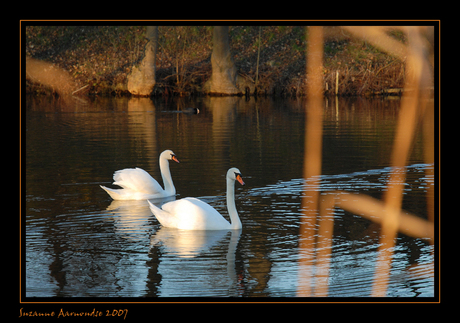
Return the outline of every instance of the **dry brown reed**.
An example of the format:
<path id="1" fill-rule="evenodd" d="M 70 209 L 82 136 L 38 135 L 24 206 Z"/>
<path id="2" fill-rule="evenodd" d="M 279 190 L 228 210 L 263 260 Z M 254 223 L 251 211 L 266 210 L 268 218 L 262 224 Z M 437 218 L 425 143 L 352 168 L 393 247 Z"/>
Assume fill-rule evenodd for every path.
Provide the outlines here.
<path id="1" fill-rule="evenodd" d="M 320 179 L 318 175 L 321 174 L 322 150 L 322 128 L 323 108 L 322 104 L 323 100 L 322 79 L 323 39 L 323 27 L 309 27 L 309 39 L 307 49 L 307 60 L 311 63 L 307 65 L 307 81 L 308 79 L 307 95 L 305 133 L 306 138 L 305 143 L 305 151 L 303 175 L 309 182 L 309 187 L 305 186 L 305 193 L 302 199 L 302 218 L 300 228 L 300 252 L 302 252 L 299 273 L 299 285 L 298 296 L 310 297 L 312 292 L 310 281 L 312 265 L 314 258 L 315 229 L 316 221 L 316 211 L 318 208 L 319 184 Z"/>
<path id="2" fill-rule="evenodd" d="M 318 93 L 322 80 L 315 75 L 315 71 L 322 67 L 322 51 L 315 46 L 322 43 L 322 27 L 310 27 L 309 47 L 307 51 L 309 65 L 307 69 L 308 89 L 308 96 L 305 140 L 304 177 L 311 185 L 306 186 L 302 206 L 303 213 L 300 229 L 300 254 L 298 296 L 328 296 L 328 282 L 334 218 L 333 211 L 336 206 L 381 224 L 381 230 L 378 257 L 371 296 L 386 296 L 396 234 L 400 232 L 413 237 L 426 239 L 434 245 L 434 187 L 429 187 L 427 197 L 428 221 L 401 210 L 407 162 L 418 121 L 423 120 L 425 159 L 427 163 L 434 163 L 434 142 L 433 103 L 428 97 L 426 88 L 431 86 L 433 81 L 426 46 L 421 36 L 424 29 L 420 27 L 400 27 L 406 33 L 408 40 L 407 46 L 388 36 L 383 27 L 343 27 L 348 31 L 406 62 L 406 81 L 391 159 L 392 169 L 387 185 L 387 190 L 382 202 L 363 194 L 354 194 L 338 191 L 325 195 L 319 203 L 319 183 L 321 170 L 322 130 L 321 97 Z M 319 226 L 315 250 L 315 226 L 318 219 Z M 314 280 L 312 276 L 313 268 L 316 268 Z M 433 171 L 427 171 L 429 176 L 433 176 Z"/>

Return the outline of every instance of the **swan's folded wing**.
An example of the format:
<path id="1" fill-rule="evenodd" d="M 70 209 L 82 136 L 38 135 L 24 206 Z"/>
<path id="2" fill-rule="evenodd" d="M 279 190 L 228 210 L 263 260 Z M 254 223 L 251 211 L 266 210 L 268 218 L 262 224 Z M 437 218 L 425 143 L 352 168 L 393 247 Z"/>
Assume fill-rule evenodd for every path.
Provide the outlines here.
<path id="1" fill-rule="evenodd" d="M 153 194 L 158 193 L 163 191 L 163 190 L 159 183 L 154 179 L 148 173 L 142 169 L 138 168 L 133 169 L 128 167 L 127 169 L 119 170 L 115 172 L 113 177 L 114 181 L 113 185 L 114 184 L 123 187 L 123 188 L 147 194 Z"/>
<path id="2" fill-rule="evenodd" d="M 195 230 L 218 230 L 226 228 L 230 226 L 229 222 L 224 219 L 215 209 L 208 204 L 196 198 L 186 198 L 170 202 L 163 205 L 162 209 L 175 218 L 176 227 L 180 229 Z"/>

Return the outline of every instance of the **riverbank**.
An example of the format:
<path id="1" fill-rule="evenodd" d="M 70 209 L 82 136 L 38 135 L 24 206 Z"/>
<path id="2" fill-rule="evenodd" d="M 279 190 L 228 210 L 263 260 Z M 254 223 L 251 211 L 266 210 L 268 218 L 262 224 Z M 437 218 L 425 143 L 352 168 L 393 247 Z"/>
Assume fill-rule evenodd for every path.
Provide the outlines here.
<path id="1" fill-rule="evenodd" d="M 141 61 L 145 43 L 145 26 L 27 26 L 26 31 L 25 48 L 26 56 L 52 63 L 68 73 L 74 79 L 77 89 L 86 87 L 80 91 L 92 95 L 129 95 L 127 88 L 127 77 L 133 67 Z M 241 76 L 253 83 L 257 82 L 257 95 L 280 96 L 304 96 L 306 79 L 305 75 L 306 65 L 305 50 L 308 37 L 303 26 L 234 26 L 229 29 L 233 58 Z M 404 62 L 385 53 L 365 42 L 353 37 L 339 27 L 325 27 L 324 62 L 324 87 L 326 95 L 335 95 L 337 83 L 337 94 L 343 96 L 398 95 L 404 83 Z M 212 26 L 160 26 L 157 59 L 157 83 L 153 95 L 200 95 L 202 86 L 211 75 Z M 54 90 L 27 79 L 26 86 L 26 93 L 52 93 Z M 391 35 L 401 41 L 405 41 L 403 33 L 395 32 Z M 259 63 L 257 67 L 259 44 L 260 48 Z"/>

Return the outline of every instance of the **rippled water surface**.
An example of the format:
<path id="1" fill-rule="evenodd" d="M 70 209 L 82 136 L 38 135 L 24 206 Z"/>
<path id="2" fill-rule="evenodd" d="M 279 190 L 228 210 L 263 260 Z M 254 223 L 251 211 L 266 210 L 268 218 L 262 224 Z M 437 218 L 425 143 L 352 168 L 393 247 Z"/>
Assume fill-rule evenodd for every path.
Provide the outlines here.
<path id="1" fill-rule="evenodd" d="M 261 297 L 296 296 L 298 286 L 300 204 L 304 183 L 302 176 L 305 122 L 304 102 L 293 100 L 226 98 L 201 98 L 193 100 L 97 99 L 86 102 L 28 98 L 25 118 L 25 207 L 23 214 L 25 249 L 25 297 L 133 297 L 240 296 Z M 390 156 L 400 104 L 399 100 L 370 100 L 354 99 L 337 102 L 325 101 L 322 178 L 320 188 L 322 193 L 338 189 L 381 198 L 389 175 Z M 150 212 L 146 201 L 113 201 L 98 185 L 112 186 L 113 171 L 129 167 L 142 167 L 162 184 L 157 157 L 164 149 L 173 149 L 181 164 L 171 163 L 171 171 L 177 192 L 176 198 L 199 197 L 226 215 L 225 176 L 227 169 L 234 166 L 241 170 L 246 186 L 236 185 L 236 204 L 243 226 L 241 231 L 194 232 L 163 228 Z M 370 296 L 379 239 L 380 226 L 358 216 L 336 208 L 328 288 L 328 297 Z M 434 297 L 433 248 L 427 242 L 400 234 L 395 248 L 387 297 Z M 427 218 L 426 189 L 434 180 L 424 172 L 435 166 L 424 163 L 422 137 L 417 133 L 407 169 L 403 208 L 423 218 Z M 198 107 L 201 114 L 189 115 L 175 112 L 185 107 Z M 159 205 L 166 201 L 152 201 Z"/>

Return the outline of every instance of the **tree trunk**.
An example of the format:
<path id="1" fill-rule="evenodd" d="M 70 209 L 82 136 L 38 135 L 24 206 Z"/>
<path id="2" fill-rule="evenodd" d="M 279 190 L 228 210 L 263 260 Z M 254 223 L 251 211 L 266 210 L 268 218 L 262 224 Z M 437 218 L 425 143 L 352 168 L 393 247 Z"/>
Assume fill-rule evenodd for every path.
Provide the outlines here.
<path id="1" fill-rule="evenodd" d="M 134 66 L 130 75 L 128 75 L 128 91 L 132 94 L 138 96 L 149 96 L 152 94 L 156 81 L 155 77 L 156 67 L 156 56 L 158 40 L 158 26 L 147 26 L 146 37 L 149 40 L 145 48 L 145 55 L 139 67 Z"/>
<path id="2" fill-rule="evenodd" d="M 243 92 L 237 88 L 237 70 L 230 52 L 229 35 L 229 26 L 215 26 L 213 34 L 213 50 L 211 58 L 212 68 L 212 77 L 204 84 L 204 91 L 209 93 L 229 95 L 241 94 Z"/>

